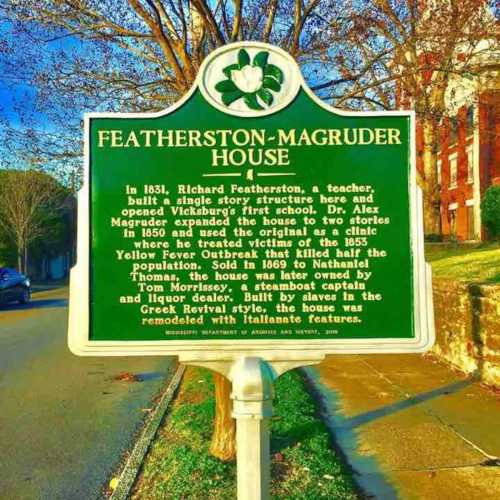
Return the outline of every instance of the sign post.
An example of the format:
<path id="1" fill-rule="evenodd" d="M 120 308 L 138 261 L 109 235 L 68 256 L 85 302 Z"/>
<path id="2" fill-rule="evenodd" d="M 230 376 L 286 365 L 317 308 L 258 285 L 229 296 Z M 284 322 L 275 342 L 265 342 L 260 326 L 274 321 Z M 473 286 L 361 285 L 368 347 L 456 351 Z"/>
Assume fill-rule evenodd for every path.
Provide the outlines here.
<path id="1" fill-rule="evenodd" d="M 237 423 L 236 437 L 237 459 L 237 479 L 238 499 L 248 499 L 269 498 L 270 460 L 270 443 L 269 422 L 272 415 L 273 384 L 274 380 L 272 370 L 266 362 L 256 357 L 244 357 L 237 361 L 233 367 L 232 373 L 233 395 L 233 414 Z"/>
<path id="2" fill-rule="evenodd" d="M 326 354 L 424 352 L 433 345 L 434 333 L 430 268 L 424 261 L 421 193 L 416 184 L 413 112 L 352 113 L 333 109 L 318 99 L 307 86 L 294 59 L 277 47 L 255 42 L 242 42 L 221 47 L 206 59 L 190 92 L 173 107 L 158 113 L 92 113 L 85 116 L 85 178 L 78 200 L 78 262 L 71 272 L 70 295 L 69 347 L 76 355 L 177 355 L 181 363 L 203 366 L 223 374 L 233 382 L 233 413 L 237 423 L 238 499 L 267 499 L 269 478 L 269 418 L 272 412 L 273 382 L 283 372 L 297 367 L 320 362 Z"/>

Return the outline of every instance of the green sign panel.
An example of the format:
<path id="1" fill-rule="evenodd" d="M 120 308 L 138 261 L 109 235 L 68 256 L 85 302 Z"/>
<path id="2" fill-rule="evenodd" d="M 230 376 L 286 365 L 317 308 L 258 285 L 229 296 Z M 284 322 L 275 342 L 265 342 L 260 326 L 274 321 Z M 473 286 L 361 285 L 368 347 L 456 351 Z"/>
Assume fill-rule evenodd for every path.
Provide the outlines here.
<path id="1" fill-rule="evenodd" d="M 249 341 L 275 340 L 307 342 L 313 340 L 360 342 L 384 339 L 387 343 L 415 340 L 419 289 L 415 247 L 415 191 L 412 158 L 412 116 L 402 113 L 355 114 L 332 110 L 315 98 L 303 82 L 295 63 L 279 49 L 258 44 L 229 47 L 210 58 L 201 70 L 197 86 L 175 108 L 155 115 L 97 114 L 87 118 L 87 189 L 83 192 L 89 207 L 84 246 L 88 244 L 88 258 L 79 274 L 88 280 L 88 327 L 84 335 L 88 346 L 106 342 Z"/>

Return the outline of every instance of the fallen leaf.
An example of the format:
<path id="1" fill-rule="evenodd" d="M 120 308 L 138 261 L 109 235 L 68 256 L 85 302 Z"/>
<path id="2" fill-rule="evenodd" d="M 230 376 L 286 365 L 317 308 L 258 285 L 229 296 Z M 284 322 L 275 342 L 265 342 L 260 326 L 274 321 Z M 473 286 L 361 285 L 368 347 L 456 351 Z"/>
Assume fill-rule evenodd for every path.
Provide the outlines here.
<path id="1" fill-rule="evenodd" d="M 117 487 L 119 483 L 119 478 L 115 477 L 113 478 L 112 478 L 109 484 L 110 489 L 114 491 Z"/>
<path id="2" fill-rule="evenodd" d="M 122 372 L 112 378 L 116 381 L 137 382 L 141 382 L 140 378 L 136 375 L 129 372 Z"/>

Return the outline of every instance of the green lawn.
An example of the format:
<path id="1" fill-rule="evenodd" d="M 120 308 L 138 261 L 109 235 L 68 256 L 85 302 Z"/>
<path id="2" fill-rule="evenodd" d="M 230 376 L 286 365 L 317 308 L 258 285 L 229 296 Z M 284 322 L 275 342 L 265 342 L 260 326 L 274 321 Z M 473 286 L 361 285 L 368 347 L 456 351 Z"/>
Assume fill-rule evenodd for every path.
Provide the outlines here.
<path id="1" fill-rule="evenodd" d="M 453 279 L 470 282 L 500 283 L 500 243 L 496 242 L 494 243 L 486 243 L 474 245 L 452 244 L 426 244 L 426 260 L 432 264 L 433 276 Z"/>
<path id="2" fill-rule="evenodd" d="M 146 458 L 140 475 L 131 496 L 132 500 L 198 499 L 231 500 L 236 497 L 235 463 L 223 463 L 209 455 L 208 451 L 214 415 L 214 404 L 212 378 L 208 371 L 196 368 L 187 368 L 180 391 Z M 297 372 L 290 372 L 279 378 L 276 384 L 275 413 L 271 423 L 272 474 L 271 485 L 271 498 L 284 500 L 319 499 L 354 500 L 358 498 L 350 472 L 332 449 L 327 428 L 317 415 L 315 403 L 307 392 L 301 375 Z"/>

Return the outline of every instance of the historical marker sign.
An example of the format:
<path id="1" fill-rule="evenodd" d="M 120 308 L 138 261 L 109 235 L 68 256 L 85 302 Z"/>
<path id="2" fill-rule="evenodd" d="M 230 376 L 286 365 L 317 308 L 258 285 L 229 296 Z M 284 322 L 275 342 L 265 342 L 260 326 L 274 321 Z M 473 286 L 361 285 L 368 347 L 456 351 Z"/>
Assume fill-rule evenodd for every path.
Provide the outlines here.
<path id="1" fill-rule="evenodd" d="M 78 262 L 71 275 L 70 347 L 75 353 L 91 355 L 212 353 L 216 351 L 268 353 L 341 352 L 416 352 L 428 349 L 434 338 L 429 274 L 423 259 L 422 224 L 415 175 L 412 113 L 348 113 L 334 110 L 317 99 L 307 87 L 294 60 L 273 46 L 251 42 L 226 46 L 214 52 L 203 64 L 196 85 L 177 105 L 163 112 L 152 114 L 91 113 L 85 117 L 86 164 L 84 188 L 79 197 Z"/>

